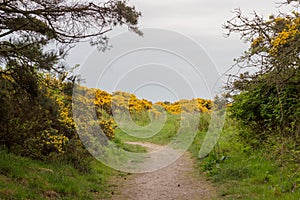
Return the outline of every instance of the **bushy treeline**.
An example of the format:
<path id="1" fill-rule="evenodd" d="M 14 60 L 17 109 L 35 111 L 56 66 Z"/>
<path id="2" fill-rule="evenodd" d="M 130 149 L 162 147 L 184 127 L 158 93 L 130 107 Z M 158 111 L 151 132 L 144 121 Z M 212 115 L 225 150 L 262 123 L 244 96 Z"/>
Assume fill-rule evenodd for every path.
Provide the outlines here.
<path id="1" fill-rule="evenodd" d="M 234 97 L 234 102 L 231 108 L 232 116 L 239 120 L 244 125 L 249 128 L 247 131 L 243 132 L 241 136 L 245 142 L 252 145 L 253 147 L 258 148 L 265 144 L 272 143 L 276 140 L 280 143 L 284 140 L 289 140 L 295 144 L 295 150 L 300 148 L 299 146 L 300 142 L 300 84 L 287 84 L 278 89 L 275 84 L 269 84 L 262 78 L 254 87 Z M 300 80 L 299 73 L 297 79 Z"/>
<path id="2" fill-rule="evenodd" d="M 251 18 L 245 16 L 237 9 L 235 18 L 227 22 L 225 28 L 230 32 L 237 32 L 241 33 L 241 37 L 250 44 L 248 49 L 240 58 L 236 59 L 238 66 L 245 72 L 236 77 L 233 76 L 232 82 L 228 84 L 233 100 L 231 111 L 233 116 L 249 129 L 240 136 L 248 143 L 255 147 L 261 147 L 268 144 L 281 144 L 288 148 L 290 144 L 292 149 L 299 151 L 300 137 L 300 43 L 300 15 L 298 11 L 299 1 L 288 1 L 283 4 L 290 4 L 292 12 L 288 13 L 271 14 L 267 20 L 256 14 Z"/>
<path id="3" fill-rule="evenodd" d="M 53 160 L 60 159 L 70 163 L 80 170 L 87 171 L 85 160 L 90 155 L 84 149 L 76 133 L 75 125 L 72 119 L 71 106 L 72 83 L 68 82 L 62 82 L 49 75 L 44 75 L 40 74 L 41 81 L 37 84 L 38 88 L 34 94 L 27 92 L 9 76 L 2 75 L 0 78 L 1 91 L 0 92 L 1 115 L 0 120 L 0 144 L 6 148 L 10 152 L 24 156 L 42 160 Z"/>
<path id="4" fill-rule="evenodd" d="M 207 157 L 200 161 L 200 165 L 214 181 L 220 184 L 218 189 L 222 199 L 299 199 L 300 193 L 300 85 L 300 23 L 299 0 L 293 0 L 289 1 L 283 0 L 281 7 L 289 6 L 289 13 L 270 14 L 268 18 L 263 17 L 255 12 L 251 15 L 244 15 L 239 8 L 234 11 L 235 16 L 224 24 L 224 28 L 228 31 L 228 36 L 234 33 L 240 33 L 242 39 L 249 47 L 240 57 L 236 59 L 233 68 L 238 68 L 237 74 L 230 74 L 226 87 L 227 91 L 224 95 L 228 101 L 227 116 L 223 129 L 217 144 Z M 203 134 L 198 134 L 191 149 L 194 155 L 198 157 L 199 147 L 203 139 Z"/>
<path id="5" fill-rule="evenodd" d="M 95 45 L 100 49 L 106 49 L 108 42 L 107 32 L 118 26 L 127 26 L 129 30 L 141 35 L 140 31 L 137 26 L 138 20 L 141 14 L 132 6 L 127 5 L 127 1 L 112 0 L 95 3 L 83 1 L 70 2 L 66 0 L 52 1 L 31 1 L 15 0 L 13 1 L 0 1 L 0 8 L 1 17 L 0 24 L 0 102 L 0 145 L 5 147 L 11 152 L 36 159 L 49 160 L 58 158 L 73 163 L 77 168 L 81 168 L 80 160 L 86 160 L 89 154 L 84 149 L 76 133 L 71 111 L 71 104 L 72 84 L 77 78 L 61 63 L 65 58 L 69 50 L 81 41 L 90 41 L 90 45 Z M 48 46 L 55 43 L 57 48 L 49 50 Z M 101 126 L 107 126 L 106 122 L 102 122 Z M 55 78 L 60 77 L 61 82 Z M 66 82 L 62 80 L 69 80 L 72 82 Z"/>
<path id="6" fill-rule="evenodd" d="M 212 106 L 212 101 L 203 99 L 183 100 L 173 103 L 165 102 L 154 103 L 144 99 L 139 99 L 133 94 L 118 91 L 111 94 L 101 90 L 77 86 L 82 94 L 75 96 L 81 105 L 89 106 L 80 111 L 80 120 L 75 124 L 72 111 L 72 94 L 75 83 L 58 79 L 55 75 L 47 73 L 39 74 L 39 81 L 36 83 L 37 87 L 34 93 L 24 90 L 12 77 L 8 76 L 3 73 L 0 78 L 0 84 L 1 88 L 0 95 L 1 112 L 0 121 L 0 144 L 13 153 L 20 155 L 42 160 L 55 160 L 60 159 L 63 161 L 69 162 L 81 170 L 88 170 L 86 161 L 91 157 L 82 143 L 76 129 L 79 127 L 81 131 L 86 132 L 83 137 L 91 138 L 89 126 L 93 126 L 97 129 L 101 129 L 107 138 L 105 139 L 114 140 L 114 130 L 117 126 L 114 120 L 114 114 L 128 111 L 134 122 L 144 126 L 150 122 L 150 116 L 157 117 L 164 111 L 170 114 L 175 114 L 193 112 L 202 112 L 209 113 Z M 90 112 L 91 110 L 96 112 L 96 120 Z"/>

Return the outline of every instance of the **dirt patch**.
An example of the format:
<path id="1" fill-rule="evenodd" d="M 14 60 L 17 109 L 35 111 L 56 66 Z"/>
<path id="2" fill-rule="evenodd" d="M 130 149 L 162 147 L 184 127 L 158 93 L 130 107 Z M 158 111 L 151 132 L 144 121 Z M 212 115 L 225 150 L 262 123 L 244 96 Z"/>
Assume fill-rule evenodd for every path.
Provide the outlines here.
<path id="1" fill-rule="evenodd" d="M 212 187 L 211 184 L 198 174 L 194 168 L 194 161 L 189 153 L 184 153 L 180 158 L 170 165 L 162 169 L 149 173 L 133 174 L 126 177 L 120 177 L 115 181 L 118 186 L 117 190 L 113 194 L 112 199 L 115 200 L 191 200 L 210 199 L 214 199 L 216 196 L 215 188 Z M 161 148 L 161 146 L 148 143 L 133 142 L 132 144 L 143 146 L 149 149 L 149 151 L 155 151 Z"/>
<path id="2" fill-rule="evenodd" d="M 139 145 L 144 147 L 148 149 L 147 150 L 151 152 L 152 151 L 157 151 L 163 148 L 163 146 L 151 143 L 141 142 L 125 142 L 125 143 L 133 145 Z"/>

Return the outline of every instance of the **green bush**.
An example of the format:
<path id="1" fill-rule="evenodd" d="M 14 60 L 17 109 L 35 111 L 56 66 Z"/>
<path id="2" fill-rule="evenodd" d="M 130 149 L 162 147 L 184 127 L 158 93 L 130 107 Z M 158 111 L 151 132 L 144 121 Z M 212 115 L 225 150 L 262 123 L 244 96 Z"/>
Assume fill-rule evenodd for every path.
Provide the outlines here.
<path id="1" fill-rule="evenodd" d="M 269 141 L 270 137 L 290 137 L 299 141 L 300 127 L 300 100 L 299 102 L 300 94 L 300 85 L 287 85 L 279 91 L 276 89 L 276 85 L 271 85 L 262 81 L 263 82 L 257 84 L 252 88 L 235 96 L 230 110 L 231 116 L 239 120 L 247 129 L 239 135 L 248 143 L 252 143 L 254 148 Z"/>

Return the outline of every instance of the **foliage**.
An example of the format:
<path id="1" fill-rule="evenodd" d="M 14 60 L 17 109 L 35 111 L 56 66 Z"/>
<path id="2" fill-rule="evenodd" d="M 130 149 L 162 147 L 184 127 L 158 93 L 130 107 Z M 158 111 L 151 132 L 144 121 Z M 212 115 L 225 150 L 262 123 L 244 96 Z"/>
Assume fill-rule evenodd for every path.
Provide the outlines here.
<path id="1" fill-rule="evenodd" d="M 251 80 L 254 84 L 256 79 L 260 79 L 262 74 L 269 74 L 263 78 L 270 84 L 280 83 L 281 84 L 298 84 L 298 79 L 293 79 L 294 75 L 299 75 L 299 56 L 300 46 L 299 37 L 300 33 L 299 29 L 300 25 L 300 17 L 296 7 L 291 14 L 281 13 L 276 16 L 274 14 L 269 16 L 269 19 L 266 20 L 255 13 L 252 19 L 243 16 L 240 10 L 235 11 L 235 17 L 224 25 L 224 28 L 228 30 L 228 36 L 234 32 L 239 32 L 243 41 L 250 43 L 250 47 L 240 58 L 236 59 L 238 65 L 242 68 L 251 68 L 256 72 L 252 73 L 247 72 L 238 77 L 239 81 L 235 81 L 234 85 L 235 89 L 246 90 L 253 85 L 248 82 Z"/>
<path id="2" fill-rule="evenodd" d="M 198 98 L 194 99 L 188 100 L 183 99 L 175 102 L 174 103 L 166 102 L 158 102 L 155 104 L 160 105 L 164 108 L 170 113 L 174 114 L 187 113 L 199 112 L 200 113 L 207 113 L 211 111 L 213 103 L 211 100 L 201 99 L 202 98 Z"/>
<path id="3" fill-rule="evenodd" d="M 137 27 L 138 18 L 141 14 L 135 10 L 133 6 L 128 6 L 126 1 L 120 0 L 111 0 L 97 4 L 92 2 L 59 0 L 55 1 L 49 0 L 43 1 L 21 0 L 0 1 L 0 36 L 1 40 L 0 45 L 0 74 L 4 74 L 30 94 L 36 97 L 38 88 L 36 83 L 41 80 L 37 72 L 57 72 L 61 74 L 61 79 L 64 80 L 67 76 L 68 69 L 63 65 L 58 63 L 66 56 L 67 51 L 78 42 L 90 39 L 91 45 L 97 45 L 100 49 L 106 47 L 108 38 L 105 34 L 117 26 L 125 25 L 131 30 L 139 34 L 141 34 Z M 49 48 L 49 44 L 53 45 L 54 41 L 59 50 L 49 50 L 45 51 L 45 47 Z M 75 80 L 75 76 L 68 76 L 69 80 Z"/>
<path id="4" fill-rule="evenodd" d="M 227 96 L 232 102 L 229 107 L 230 116 L 237 120 L 237 124 L 229 131 L 225 128 L 221 139 L 215 149 L 204 162 L 204 169 L 218 182 L 223 182 L 224 191 L 223 195 L 225 199 L 237 198 L 246 199 L 292 199 L 299 198 L 299 158 L 300 114 L 299 110 L 300 102 L 300 70 L 299 66 L 300 62 L 300 16 L 298 10 L 300 1 L 287 1 L 282 4 L 292 5 L 293 12 L 289 13 L 271 14 L 267 20 L 255 13 L 253 18 L 245 17 L 240 10 L 235 10 L 235 17 L 223 26 L 228 30 L 228 36 L 235 32 L 240 33 L 243 40 L 250 45 L 240 58 L 236 59 L 236 65 L 242 73 L 238 76 L 230 75 L 227 86 L 228 92 Z M 225 138 L 233 134 L 234 140 Z"/>
<path id="5" fill-rule="evenodd" d="M 91 45 L 95 45 L 101 50 L 105 50 L 108 46 L 106 33 L 115 27 L 124 25 L 137 34 L 141 34 L 137 27 L 138 18 L 142 15 L 132 6 L 127 5 L 127 1 L 119 0 L 111 0 L 99 3 L 80 1 L 57 0 L 57 1 L 11 0 L 0 1 L 0 113 L 0 145 L 7 149 L 8 153 L 0 152 L 1 159 L 0 168 L 0 198 L 9 199 L 15 198 L 22 199 L 42 199 L 46 198 L 55 199 L 61 198 L 66 199 L 90 199 L 103 197 L 103 186 L 105 176 L 101 170 L 108 171 L 105 167 L 98 164 L 94 166 L 90 155 L 84 147 L 76 132 L 76 126 L 72 118 L 72 88 L 77 78 L 60 62 L 64 59 L 70 49 L 77 43 L 89 39 Z M 111 140 L 114 136 L 114 121 L 104 117 L 105 113 L 97 119 L 97 125 L 101 126 L 105 133 Z M 46 166 L 45 161 L 51 161 L 50 167 L 54 167 L 50 174 L 44 176 L 36 166 Z M 52 51 L 49 47 L 56 45 L 57 49 Z M 44 161 L 30 160 L 29 157 Z M 85 173 L 84 177 L 78 173 Z M 59 162 L 56 167 L 55 162 Z M 96 168 L 97 172 L 93 172 Z"/>
<path id="6" fill-rule="evenodd" d="M 1 137 L 1 144 L 7 146 L 10 150 L 20 154 L 37 158 L 43 159 L 43 156 L 47 156 L 52 152 L 62 153 L 68 141 L 69 136 L 73 135 L 70 130 L 67 124 L 66 124 L 61 120 L 60 109 L 54 98 L 49 97 L 48 93 L 45 87 L 41 85 L 37 96 L 34 100 L 26 93 L 22 92 L 23 90 L 5 77 L 1 76 L 0 79 L 0 83 L 3 87 L 0 95 L 2 106 L 4 106 L 3 112 L 3 116 L 0 121 Z"/>
<path id="7" fill-rule="evenodd" d="M 0 144 L 6 146 L 10 152 L 42 160 L 55 159 L 69 153 L 68 161 L 76 167 L 81 168 L 76 159 L 81 161 L 89 157 L 80 141 L 75 129 L 75 124 L 72 118 L 71 105 L 72 87 L 76 79 L 65 66 L 59 63 L 65 56 L 68 50 L 78 42 L 90 39 L 91 45 L 96 45 L 104 50 L 107 45 L 107 38 L 105 34 L 117 26 L 125 25 L 136 33 L 141 34 L 137 27 L 138 18 L 141 14 L 132 6 L 127 6 L 127 1 L 119 0 L 112 0 L 96 4 L 92 2 L 76 1 L 77 2 L 63 0 L 51 1 L 14 0 L 0 2 L 0 41 L 0 106 L 1 110 L 0 123 Z M 105 119 L 98 122 L 108 136 L 112 139 L 113 135 L 112 122 Z M 49 48 L 55 42 L 59 50 L 45 50 L 45 47 Z"/>
<path id="8" fill-rule="evenodd" d="M 1 137 L 0 144 L 6 146 L 10 152 L 20 155 L 36 159 L 52 161 L 58 160 L 73 165 L 79 172 L 84 173 L 90 172 L 90 161 L 91 156 L 82 143 L 76 131 L 76 125 L 85 127 L 84 132 L 88 132 L 87 124 L 75 124 L 72 114 L 72 99 L 70 95 L 72 94 L 72 83 L 66 82 L 62 82 L 49 74 L 45 74 L 43 78 L 43 83 L 40 83 L 38 93 L 36 98 L 32 99 L 30 95 L 26 93 L 21 93 L 22 89 L 17 85 L 13 87 L 12 82 L 8 81 L 4 78 L 0 79 L 0 83 L 4 86 L 0 93 L 2 113 L 0 121 Z M 88 122 L 101 128 L 108 139 L 113 139 L 114 135 L 115 123 L 107 112 L 103 109 L 97 119 L 93 119 L 89 113 L 82 115 Z M 87 104 L 91 103 L 93 107 L 97 108 L 95 96 L 92 98 L 88 98 L 88 95 L 83 95 L 81 100 Z M 84 89 L 89 94 L 94 94 L 95 89 Z"/>
<path id="9" fill-rule="evenodd" d="M 241 121 L 241 123 L 247 126 L 251 132 L 252 142 L 248 135 L 240 135 L 255 146 L 265 144 L 272 137 L 289 137 L 299 141 L 300 129 L 300 114 L 299 110 L 300 100 L 300 70 L 299 66 L 300 62 L 300 16 L 296 9 L 299 7 L 294 7 L 294 11 L 290 14 L 282 13 L 276 16 L 272 15 L 266 20 L 255 13 L 253 19 L 243 16 L 240 10 L 236 10 L 236 17 L 226 23 L 225 28 L 229 31 L 229 35 L 233 32 L 240 32 L 242 37 L 245 41 L 250 43 L 250 48 L 237 60 L 237 65 L 244 70 L 248 68 L 251 68 L 238 77 L 234 77 L 228 82 L 229 97 L 233 97 L 233 103 L 231 108 L 232 116 Z"/>
<path id="10" fill-rule="evenodd" d="M 80 39 L 99 36 L 111 29 L 115 26 L 124 24 L 128 25 L 131 30 L 136 30 L 137 19 L 140 14 L 132 7 L 126 5 L 126 1 L 115 1 L 113 0 L 97 4 L 90 2 L 84 2 L 80 1 L 74 2 L 69 2 L 64 0 L 54 1 L 27 1 L 21 0 L 17 1 L 3 1 L 1 4 L 1 16 L 3 20 L 1 22 L 2 32 L 1 37 L 15 34 L 15 36 L 28 36 L 32 33 L 35 33 L 31 36 L 40 41 L 54 39 L 63 43 L 67 43 L 78 42 Z M 104 38 L 98 38 L 99 40 Z"/>
<path id="11" fill-rule="evenodd" d="M 300 88 L 299 86 L 290 86 L 283 88 L 279 95 L 277 92 L 275 86 L 268 86 L 267 83 L 261 83 L 256 85 L 256 88 L 241 93 L 234 98 L 234 102 L 231 108 L 233 117 L 240 119 L 242 123 L 248 127 L 252 133 L 251 138 L 244 135 L 242 135 L 244 139 L 248 138 L 247 142 L 252 144 L 256 143 L 258 146 L 267 142 L 269 137 L 278 137 L 282 136 L 287 137 L 291 137 L 298 140 L 300 128 L 299 126 L 300 118 L 299 108 L 300 104 L 299 98 Z"/>

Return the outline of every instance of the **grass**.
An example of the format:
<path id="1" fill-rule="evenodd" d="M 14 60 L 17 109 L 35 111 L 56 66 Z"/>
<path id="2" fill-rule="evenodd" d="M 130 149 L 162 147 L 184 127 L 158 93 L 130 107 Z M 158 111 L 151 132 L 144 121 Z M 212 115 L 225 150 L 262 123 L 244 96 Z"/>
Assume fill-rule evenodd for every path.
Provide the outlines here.
<path id="1" fill-rule="evenodd" d="M 129 133 L 118 128 L 115 131 L 115 135 L 116 139 L 121 141 L 142 142 L 148 142 L 160 145 L 166 145 L 172 143 L 174 148 L 184 148 L 179 144 L 181 143 L 184 147 L 189 141 L 193 141 L 191 137 L 194 137 L 195 133 L 194 127 L 199 125 L 198 129 L 204 130 L 208 128 L 210 117 L 209 113 L 204 113 L 200 115 L 200 123 L 191 121 L 195 119 L 199 121 L 198 116 L 192 115 L 181 116 L 179 113 L 178 115 L 172 114 L 168 114 L 165 122 L 162 127 L 161 123 L 155 124 L 154 122 L 153 129 L 155 130 L 159 130 L 157 133 L 150 137 L 138 137 L 138 130 L 133 130 Z M 182 121 L 184 120 L 190 121 L 187 124 Z M 139 122 L 139 124 L 147 124 L 144 122 Z M 145 120 L 142 116 L 140 120 Z M 160 127 L 154 127 L 158 125 Z M 192 120 L 187 120 L 191 118 Z M 145 134 L 140 134 L 143 135 Z"/>
<path id="2" fill-rule="evenodd" d="M 211 175 L 211 180 L 221 185 L 220 195 L 225 199 L 271 199 L 269 200 L 278 199 L 291 199 L 291 200 L 300 198 L 299 190 L 292 192 L 289 187 L 289 184 L 286 179 L 289 170 L 282 171 L 277 163 L 273 161 L 264 159 L 264 158 L 261 154 L 253 155 L 240 154 L 233 157 L 229 158 L 223 162 L 220 162 L 219 165 Z"/>
<path id="3" fill-rule="evenodd" d="M 204 132 L 199 132 L 192 145 L 189 149 L 198 161 L 198 168 L 201 173 L 205 172 L 211 181 L 216 185 L 219 190 L 219 195 L 220 199 L 237 199 L 248 200 L 252 199 L 277 200 L 291 200 L 300 199 L 299 180 L 291 179 L 291 175 L 295 171 L 291 170 L 296 167 L 297 164 L 290 162 L 283 167 L 276 157 L 266 156 L 266 149 L 254 150 L 239 141 L 236 135 L 239 130 L 236 128 L 234 124 L 227 124 L 223 131 L 220 139 L 212 152 L 205 158 L 201 160 L 198 157 L 198 152 L 205 134 Z"/>
<path id="4" fill-rule="evenodd" d="M 43 199 L 47 198 L 54 199 L 97 199 L 107 197 L 109 197 L 110 189 L 107 181 L 112 175 L 116 175 L 118 173 L 103 165 L 95 160 L 91 163 L 92 167 L 92 172 L 85 174 L 80 174 L 73 166 L 62 163 L 48 163 L 14 155 L 6 152 L 5 150 L 0 150 L 0 199 Z"/>
<path id="5" fill-rule="evenodd" d="M 178 128 L 180 124 L 180 115 L 168 115 L 166 121 L 163 126 L 161 130 L 158 133 L 151 137 L 143 138 L 136 137 L 132 136 L 118 128 L 115 131 L 115 136 L 118 140 L 123 141 L 128 141 L 137 142 L 135 141 L 144 142 L 148 142 L 161 145 L 164 145 L 169 143 L 177 132 Z M 138 133 L 133 133 L 134 135 L 138 135 Z M 133 132 L 136 130 L 132 130 Z"/>
<path id="6" fill-rule="evenodd" d="M 110 179 L 117 176 L 122 176 L 125 174 L 109 167 L 94 159 L 89 164 L 90 172 L 81 173 L 71 165 L 60 161 L 53 161 L 49 162 L 41 161 L 19 156 L 9 153 L 4 149 L 0 149 L 0 199 L 67 199 L 97 199 L 110 198 L 115 186 L 110 185 Z M 122 143 L 119 141 L 115 141 L 118 146 L 130 152 L 146 152 L 145 148 L 138 145 L 131 145 Z"/>

